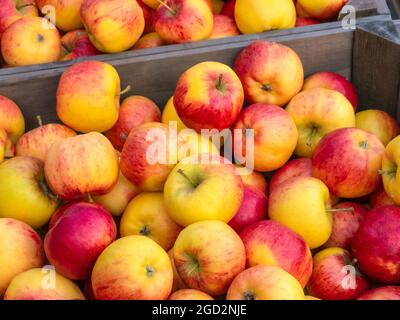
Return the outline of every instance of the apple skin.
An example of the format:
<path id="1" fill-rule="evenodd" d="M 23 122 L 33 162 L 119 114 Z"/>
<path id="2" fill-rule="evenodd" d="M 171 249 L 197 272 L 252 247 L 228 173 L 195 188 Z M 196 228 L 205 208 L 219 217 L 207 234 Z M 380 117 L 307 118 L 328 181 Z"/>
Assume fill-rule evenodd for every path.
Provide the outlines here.
<path id="1" fill-rule="evenodd" d="M 132 48 L 132 50 L 151 48 L 157 47 L 165 45 L 165 43 L 163 39 L 155 32 L 151 32 L 144 35 L 138 40 Z"/>
<path id="2" fill-rule="evenodd" d="M 174 103 L 177 113 L 186 126 L 195 130 L 200 134 L 202 129 L 216 129 L 220 131 L 230 127 L 234 122 L 238 116 L 242 108 L 244 100 L 243 88 L 239 78 L 231 68 L 219 62 L 202 62 L 190 68 L 183 73 L 179 79 L 174 94 Z"/>
<path id="3" fill-rule="evenodd" d="M 60 274 L 72 280 L 82 280 L 88 278 L 95 263 L 98 257 L 105 248 L 115 240 L 116 236 L 116 226 L 111 214 L 98 204 L 91 204 L 86 202 L 82 202 L 71 205 L 57 221 L 45 236 L 44 245 L 46 255 L 50 262 Z"/>
<path id="4" fill-rule="evenodd" d="M 52 216 L 49 222 L 48 229 L 49 230 L 57 223 L 59 219 L 63 216 L 67 209 L 74 205 L 85 201 L 85 199 L 83 198 L 81 199 L 73 200 L 62 204 L 55 212 Z"/>
<path id="5" fill-rule="evenodd" d="M 384 189 L 387 194 L 396 204 L 396 205 L 400 205 L 400 184 L 399 179 L 400 175 L 398 175 L 399 170 L 400 148 L 400 135 L 390 142 L 387 146 L 383 156 L 382 163 L 382 178 Z"/>
<path id="6" fill-rule="evenodd" d="M 356 198 L 365 196 L 375 191 L 379 186 L 381 182 L 381 178 L 379 174 L 385 149 L 383 145 L 376 136 L 362 130 L 354 128 L 342 128 L 334 131 L 325 136 L 319 143 L 315 150 L 312 158 L 313 176 L 323 181 L 328 187 L 332 193 L 342 198 Z"/>
<path id="7" fill-rule="evenodd" d="M 389 114 L 384 111 L 371 109 L 369 110 L 361 111 L 356 114 L 356 127 L 376 135 L 385 146 L 392 140 L 400 134 L 400 126 L 396 119 Z"/>
<path id="8" fill-rule="evenodd" d="M 185 125 L 179 117 L 176 111 L 173 100 L 174 100 L 173 95 L 168 101 L 163 109 L 161 122 L 169 126 L 170 122 L 176 122 L 178 132 L 182 131 L 183 129 L 187 129 L 186 125 Z"/>
<path id="9" fill-rule="evenodd" d="M 53 197 L 49 192 L 44 180 L 43 165 L 42 161 L 34 158 L 26 157 L 15 157 L 3 162 L 0 166 L 0 217 L 13 218 L 26 222 L 34 228 L 39 228 L 46 224 L 57 208 L 58 204 L 58 200 Z"/>
<path id="10" fill-rule="evenodd" d="M 4 129 L 0 129 L 0 164 L 3 162 L 6 155 L 6 151 L 7 145 L 10 146 L 10 142 L 11 143 L 8 138 L 7 133 Z"/>
<path id="11" fill-rule="evenodd" d="M 228 223 L 238 211 L 242 203 L 244 187 L 240 176 L 236 175 L 236 170 L 234 165 L 226 162 L 221 156 L 212 156 L 207 163 L 201 163 L 201 157 L 192 156 L 182 160 L 179 164 L 175 166 L 168 177 L 164 187 L 164 200 L 169 215 L 175 222 L 182 226 L 187 226 L 193 223 L 205 220 L 218 220 Z"/>
<path id="12" fill-rule="evenodd" d="M 267 196 L 268 196 L 268 183 L 266 179 L 263 175 L 262 173 L 253 170 L 253 171 L 248 172 L 248 169 L 240 166 L 237 166 L 239 169 L 238 173 L 241 177 L 244 187 L 258 191 L 262 193 Z"/>
<path id="13" fill-rule="evenodd" d="M 123 100 L 120 108 L 117 122 L 110 130 L 105 133 L 106 136 L 117 150 L 121 151 L 131 130 L 136 127 L 144 123 L 153 122 L 160 122 L 161 118 L 161 112 L 157 105 L 151 100 L 143 96 L 131 96 Z"/>
<path id="14" fill-rule="evenodd" d="M 371 196 L 370 200 L 370 204 L 372 208 L 375 208 L 387 205 L 396 205 L 396 204 L 390 196 L 388 195 L 383 187 L 384 186 L 380 186 Z"/>
<path id="15" fill-rule="evenodd" d="M 347 250 L 351 250 L 351 245 L 354 238 L 367 213 L 368 213 L 368 209 L 362 205 L 356 203 L 348 202 L 342 202 L 333 207 L 333 209 L 338 209 L 353 208 L 354 211 L 335 212 L 333 215 L 333 226 L 332 233 L 328 241 L 324 245 L 325 248 L 332 247 L 339 247 Z"/>
<path id="16" fill-rule="evenodd" d="M 166 251 L 170 250 L 174 245 L 175 241 L 179 234 L 182 228 L 173 221 L 169 216 L 165 207 L 162 192 L 156 193 L 142 193 L 136 196 L 128 205 L 122 216 L 120 224 L 120 231 L 121 237 L 132 235 L 140 235 L 147 236 L 156 242 Z"/>
<path id="17" fill-rule="evenodd" d="M 155 32 L 154 23 L 154 10 L 146 4 L 141 0 L 136 0 L 139 5 L 142 9 L 144 17 L 145 22 L 145 26 L 143 34 L 145 34 Z"/>
<path id="18" fill-rule="evenodd" d="M 174 259 L 173 248 L 168 251 L 168 253 L 173 271 L 173 283 L 171 293 L 172 291 L 172 293 L 182 289 L 186 289 L 187 287 L 187 286 L 183 281 L 180 276 L 176 268 Z"/>
<path id="19" fill-rule="evenodd" d="M 215 300 L 211 296 L 199 290 L 191 289 L 181 289 L 171 294 L 171 296 L 167 299 L 170 300 L 197 300 L 195 301 L 202 300 Z"/>
<path id="20" fill-rule="evenodd" d="M 227 300 L 303 300 L 304 296 L 303 289 L 298 281 L 291 275 L 279 267 L 273 266 L 259 265 L 249 268 L 242 272 L 234 279 L 229 288 L 227 295 Z"/>
<path id="21" fill-rule="evenodd" d="M 145 26 L 145 21 L 142 8 L 135 0 L 85 0 L 81 6 L 80 11 L 80 16 L 91 41 L 98 50 L 105 53 L 115 53 L 125 51 L 133 46 L 143 33 Z"/>
<path id="22" fill-rule="evenodd" d="M 57 28 L 65 32 L 67 32 L 82 28 L 83 26 L 80 16 L 80 8 L 84 0 L 36 0 L 36 4 L 41 12 L 44 6 L 53 6 L 56 12 L 55 21 Z"/>
<path id="23" fill-rule="evenodd" d="M 166 300 L 169 296 L 171 291 L 173 279 L 173 273 L 170 260 L 167 253 L 155 242 L 147 237 L 134 235 L 119 239 L 106 248 L 99 257 L 95 265 L 91 276 L 93 289 L 97 300 Z"/>
<path id="24" fill-rule="evenodd" d="M 300 27 L 312 25 L 319 24 L 322 22 L 316 19 L 310 18 L 297 17 L 296 20 L 295 27 Z"/>
<path id="25" fill-rule="evenodd" d="M 0 128 L 5 130 L 7 134 L 9 139 L 11 140 L 12 144 L 15 144 L 20 137 L 22 136 L 25 131 L 25 120 L 20 108 L 11 100 L 9 98 L 0 95 Z"/>
<path id="26" fill-rule="evenodd" d="M 257 222 L 251 225 L 241 232 L 240 235 L 245 246 L 247 261 L 247 267 L 252 267 L 258 265 L 268 265 L 277 266 L 283 269 L 297 279 L 302 286 L 305 287 L 311 275 L 313 266 L 312 263 L 312 257 L 310 249 L 302 237 L 297 234 L 290 229 L 272 220 L 266 220 Z"/>
<path id="27" fill-rule="evenodd" d="M 323 21 L 329 21 L 337 18 L 339 13 L 343 6 L 347 4 L 348 0 L 298 0 L 296 4 L 297 13 L 301 17 L 311 17 Z"/>
<path id="28" fill-rule="evenodd" d="M 290 158 L 297 144 L 298 136 L 298 132 L 295 124 L 287 112 L 278 106 L 265 104 L 253 104 L 242 111 L 233 126 L 233 130 L 237 130 L 242 132 L 240 135 L 234 134 L 234 153 L 236 159 L 247 158 L 246 150 L 249 142 L 246 133 L 242 130 L 250 129 L 254 130 L 254 169 L 258 171 L 273 171 L 283 166 Z"/>
<path id="29" fill-rule="evenodd" d="M 24 17 L 34 17 L 38 16 L 38 11 L 34 0 L 2 0 L 0 8 L 0 39 L 6 29 L 14 22 Z M 20 9 L 16 8 L 20 6 Z"/>
<path id="30" fill-rule="evenodd" d="M 225 15 L 229 17 L 234 20 L 235 20 L 235 10 L 236 0 L 227 0 L 224 5 L 222 9 L 221 10 L 220 14 Z"/>
<path id="31" fill-rule="evenodd" d="M 75 59 L 82 57 L 93 56 L 101 54 L 93 45 L 90 40 L 85 30 L 81 30 L 77 30 L 71 31 L 67 33 L 61 38 L 62 52 L 62 56 L 61 60 L 64 61 Z"/>
<path id="32" fill-rule="evenodd" d="M 16 156 L 20 156 L 33 157 L 38 159 L 44 161 L 47 153 L 50 148 L 53 144 L 58 142 L 66 138 L 76 136 L 76 132 L 69 128 L 61 124 L 52 123 L 40 126 L 24 134 L 18 141 L 15 147 Z"/>
<path id="33" fill-rule="evenodd" d="M 278 222 L 288 227 L 303 237 L 312 250 L 324 244 L 330 237 L 332 230 L 332 214 L 326 210 L 330 208 L 330 198 L 329 191 L 325 184 L 321 181 L 312 177 L 297 177 L 288 180 L 280 184 L 270 193 L 268 211 L 269 217 L 273 220 Z"/>
<path id="34" fill-rule="evenodd" d="M 103 132 L 111 129 L 118 120 L 120 91 L 120 79 L 118 74 L 114 67 L 109 64 L 98 61 L 87 61 L 78 63 L 70 67 L 63 73 L 59 82 L 56 94 L 56 107 L 57 115 L 64 124 L 79 132 L 86 133 L 94 131 Z"/>
<path id="35" fill-rule="evenodd" d="M 244 187 L 243 198 L 242 203 L 238 211 L 234 216 L 228 223 L 238 234 L 244 229 L 250 225 L 259 221 L 267 219 L 267 213 L 268 201 L 267 196 L 263 193 L 255 189 Z"/>
<path id="36" fill-rule="evenodd" d="M 0 218 L 0 263 L 2 267 L 0 270 L 0 298 L 2 298 L 10 282 L 18 274 L 31 268 L 40 267 L 45 263 L 45 257 L 42 240 L 36 232 L 27 224 L 18 220 L 7 218 Z"/>
<path id="37" fill-rule="evenodd" d="M 337 91 L 344 95 L 352 105 L 355 111 L 357 108 L 357 104 L 358 100 L 357 93 L 354 87 L 351 82 L 344 77 L 336 73 L 332 72 L 318 72 L 306 78 L 304 83 L 303 90 L 307 90 L 317 88 L 323 88 Z"/>
<path id="38" fill-rule="evenodd" d="M 354 239 L 352 245 L 353 256 L 357 259 L 360 269 L 369 277 L 382 283 L 393 284 L 399 283 L 400 279 L 400 270 L 398 266 L 400 262 L 400 208 L 396 206 L 383 206 L 371 210 L 366 216 L 364 221 Z"/>
<path id="39" fill-rule="evenodd" d="M 61 55 L 61 46 L 60 35 L 56 28 L 43 28 L 43 23 L 48 23 L 46 19 L 39 17 L 29 17 L 19 19 L 6 29 L 1 38 L 1 52 L 4 60 L 8 66 L 25 66 L 35 64 L 51 63 L 52 62 L 58 61 Z"/>
<path id="40" fill-rule="evenodd" d="M 307 289 L 309 294 L 323 300 L 353 300 L 369 289 L 369 285 L 368 281 L 353 265 L 352 258 L 349 252 L 341 248 L 329 248 L 319 252 L 313 257 L 314 269 L 311 278 L 308 284 Z M 344 268 L 352 265 L 355 269 L 355 274 L 350 274 Z M 354 277 L 354 283 L 346 283 L 346 277 Z M 345 287 L 344 284 L 355 285 L 353 286 Z"/>
<path id="41" fill-rule="evenodd" d="M 211 33 L 213 26 L 213 16 L 211 8 L 206 1 L 190 0 L 167 0 L 163 2 L 174 10 L 176 14 L 172 14 L 169 9 L 162 5 L 158 6 L 154 14 L 155 30 L 166 43 L 182 43 L 198 41 L 208 39 Z"/>
<path id="42" fill-rule="evenodd" d="M 173 250 L 175 265 L 180 276 L 186 285 L 190 288 L 202 291 L 212 296 L 222 295 L 226 293 L 231 282 L 245 267 L 245 263 L 246 255 L 244 246 L 240 238 L 233 229 L 223 222 L 215 220 L 206 220 L 200 222 L 194 223 L 185 228 L 179 235 L 175 243 Z"/>
<path id="43" fill-rule="evenodd" d="M 209 40 L 214 39 L 218 39 L 233 36 L 240 35 L 240 31 L 237 28 L 235 21 L 231 18 L 225 15 L 218 14 L 214 14 L 214 22 L 212 32 L 210 37 L 208 38 Z"/>
<path id="44" fill-rule="evenodd" d="M 366 292 L 365 292 L 356 299 L 359 300 L 400 300 L 400 287 L 398 286 L 384 286 L 386 287 L 381 287 L 372 289 Z"/>
<path id="45" fill-rule="evenodd" d="M 250 103 L 264 103 L 282 106 L 286 105 L 301 89 L 303 85 L 304 73 L 302 62 L 297 54 L 293 50 L 286 46 L 280 44 L 263 41 L 255 41 L 243 50 L 241 52 L 236 59 L 234 65 L 234 70 L 238 75 L 243 84 L 246 100 Z"/>
<path id="46" fill-rule="evenodd" d="M 53 145 L 48 152 L 45 161 L 45 173 L 46 179 L 52 191 L 60 198 L 66 200 L 72 200 L 83 196 L 89 193 L 93 195 L 102 195 L 107 193 L 114 187 L 118 180 L 119 172 L 118 159 L 117 154 L 109 141 L 102 134 L 95 132 L 90 133 L 64 139 Z"/>
<path id="47" fill-rule="evenodd" d="M 322 138 L 327 134 L 337 129 L 351 127 L 355 127 L 355 117 L 354 110 L 350 102 L 340 93 L 333 90 L 321 88 L 316 88 L 300 92 L 291 100 L 286 109 L 295 122 L 299 132 L 299 138 L 295 153 L 299 157 L 306 157 L 311 158 L 316 147 Z M 325 116 L 329 112 L 329 117 Z"/>

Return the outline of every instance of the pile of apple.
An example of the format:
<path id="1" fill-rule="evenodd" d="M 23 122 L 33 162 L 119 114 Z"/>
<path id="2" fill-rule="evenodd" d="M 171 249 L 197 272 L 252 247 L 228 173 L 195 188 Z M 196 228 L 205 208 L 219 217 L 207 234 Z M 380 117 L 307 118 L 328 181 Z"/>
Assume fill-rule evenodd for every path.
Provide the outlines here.
<path id="1" fill-rule="evenodd" d="M 230 0 L 226 1 L 222 0 L 0 0 L 0 28 L 1 52 L 5 66 L 11 67 L 54 62 L 107 53 L 113 53 L 172 44 L 222 38 L 242 34 L 249 34 L 271 30 L 293 28 L 337 19 L 339 12 L 349 0 Z"/>
<path id="2" fill-rule="evenodd" d="M 91 61 L 77 63 L 63 73 L 58 85 L 56 111 L 62 123 L 43 124 L 24 134 L 24 118 L 18 106 L 6 97 L 0 97 L 0 289 L 3 299 L 210 299 L 223 297 L 234 299 L 400 299 L 400 249 L 400 186 L 397 174 L 400 157 L 400 127 L 394 118 L 380 110 L 357 111 L 357 95 L 351 83 L 340 75 L 330 72 L 319 72 L 305 79 L 301 60 L 293 50 L 281 44 L 257 41 L 251 44 L 238 55 L 233 68 L 218 62 L 205 61 L 189 68 L 179 78 L 173 95 L 162 112 L 152 100 L 142 96 L 129 96 L 120 104 L 121 88 L 119 76 L 114 67 L 103 62 Z M 234 159 L 245 159 L 240 166 L 223 157 L 213 140 L 199 133 L 203 129 L 214 129 L 214 133 L 229 129 L 239 132 L 233 139 Z M 247 154 L 248 133 L 249 128 L 254 132 L 254 155 Z M 53 265 L 53 286 L 48 281 L 45 265 Z M 254 172 L 242 170 L 250 158 L 254 159 Z M 157 161 L 162 154 L 168 161 Z"/>

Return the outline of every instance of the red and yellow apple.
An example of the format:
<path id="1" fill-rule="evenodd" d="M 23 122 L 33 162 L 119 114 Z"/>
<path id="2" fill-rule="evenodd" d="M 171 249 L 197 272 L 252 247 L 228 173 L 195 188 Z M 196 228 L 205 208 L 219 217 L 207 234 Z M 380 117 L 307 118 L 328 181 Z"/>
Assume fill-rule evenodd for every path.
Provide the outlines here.
<path id="1" fill-rule="evenodd" d="M 101 54 L 93 45 L 90 40 L 88 36 L 86 31 L 82 30 L 75 30 L 67 33 L 61 38 L 62 52 L 62 56 L 61 60 L 63 61 L 75 59 L 82 57 L 93 56 Z"/>
<path id="2" fill-rule="evenodd" d="M 151 32 L 144 35 L 138 40 L 132 48 L 132 50 L 140 49 L 151 48 L 157 47 L 165 45 L 165 43 L 163 39 L 155 32 Z"/>
<path id="3" fill-rule="evenodd" d="M 225 15 L 218 14 L 214 14 L 214 20 L 212 32 L 209 38 L 207 39 L 218 39 L 233 36 L 241 34 L 237 27 L 235 21 L 231 18 Z"/>
<path id="4" fill-rule="evenodd" d="M 264 194 L 268 196 L 268 183 L 266 179 L 263 175 L 262 173 L 253 170 L 249 170 L 248 168 L 237 166 L 237 173 L 241 176 L 244 187 L 254 190 L 259 191 Z"/>
<path id="5" fill-rule="evenodd" d="M 0 95 L 0 129 L 5 130 L 9 139 L 10 139 L 12 144 L 15 144 L 20 137 L 22 136 L 25 131 L 25 120 L 20 108 L 13 101 L 6 97 Z"/>
<path id="6" fill-rule="evenodd" d="M 298 14 L 302 17 L 311 17 L 319 20 L 326 21 L 332 20 L 337 18 L 341 9 L 349 0 L 297 0 L 296 6 Z"/>
<path id="7" fill-rule="evenodd" d="M 399 169 L 400 161 L 400 136 L 398 136 L 389 143 L 386 147 L 386 149 L 383 155 L 382 164 L 382 170 L 379 172 L 381 173 L 384 187 L 384 189 L 389 197 L 398 205 L 400 205 L 400 175 L 397 174 Z"/>
<path id="8" fill-rule="evenodd" d="M 322 22 L 316 19 L 311 18 L 297 17 L 296 17 L 296 20 L 295 27 L 300 27 L 312 25 L 319 24 Z"/>
<path id="9" fill-rule="evenodd" d="M 186 126 L 179 117 L 176 111 L 174 104 L 174 99 L 175 98 L 171 97 L 166 104 L 163 110 L 161 122 L 169 126 L 170 122 L 175 122 L 177 126 L 177 131 L 179 132 L 183 130 L 188 128 Z"/>
<path id="10" fill-rule="evenodd" d="M 225 15 L 235 20 L 235 10 L 236 0 L 227 0 L 221 10 L 220 14 Z"/>
<path id="11" fill-rule="evenodd" d="M 169 300 L 214 300 L 211 296 L 199 290 L 193 289 L 182 289 L 173 293 L 168 299 Z"/>
<path id="12" fill-rule="evenodd" d="M 154 24 L 154 13 L 155 11 L 148 5 L 143 1 L 141 0 L 136 0 L 139 5 L 142 9 L 145 22 L 145 26 L 143 34 L 145 34 L 150 33 L 155 31 Z M 156 0 L 149 0 L 151 1 L 155 1 L 156 3 Z"/>
<path id="13" fill-rule="evenodd" d="M 396 204 L 392 198 L 388 195 L 383 187 L 384 186 L 380 186 L 371 196 L 370 200 L 370 204 L 372 208 L 375 208 L 387 205 L 394 205 Z"/>
<path id="14" fill-rule="evenodd" d="M 383 287 L 375 288 L 363 293 L 363 294 L 358 297 L 357 300 L 400 300 L 400 287 L 398 286 L 385 286 Z"/>
<path id="15" fill-rule="evenodd" d="M 2 0 L 0 8 L 0 38 L 5 30 L 14 22 L 24 17 L 34 17 L 38 16 L 38 11 L 34 0 Z"/>
<path id="16" fill-rule="evenodd" d="M 187 286 L 183 281 L 180 276 L 176 268 L 174 258 L 173 251 L 173 247 L 172 249 L 168 251 L 168 253 L 171 263 L 173 271 L 173 282 L 172 291 L 170 292 L 175 292 L 182 289 L 186 289 L 187 287 Z"/>

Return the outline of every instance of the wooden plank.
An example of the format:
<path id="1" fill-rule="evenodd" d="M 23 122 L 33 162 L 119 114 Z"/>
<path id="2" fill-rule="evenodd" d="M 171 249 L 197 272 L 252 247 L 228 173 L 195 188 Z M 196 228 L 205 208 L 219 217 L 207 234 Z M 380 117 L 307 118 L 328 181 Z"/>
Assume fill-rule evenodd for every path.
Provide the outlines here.
<path id="1" fill-rule="evenodd" d="M 368 17 L 366 16 L 383 15 L 390 15 L 390 10 L 386 2 L 386 0 L 351 0 L 346 4 L 354 7 L 356 11 L 357 18 Z M 339 19 L 340 19 L 344 16 L 340 14 Z"/>
<path id="2" fill-rule="evenodd" d="M 119 59 L 112 62 L 120 74 L 122 86 L 131 85 L 133 89 L 129 94 L 137 94 L 146 96 L 154 100 L 162 107 L 167 100 L 172 94 L 179 76 L 189 67 L 199 62 L 210 60 L 217 61 L 231 65 L 239 52 L 255 39 L 245 41 L 205 47 L 194 48 L 176 52 L 168 52 L 131 58 Z M 354 31 L 338 28 L 333 30 L 316 32 L 309 34 L 274 37 L 270 40 L 283 43 L 293 48 L 301 57 L 307 74 L 324 70 L 338 72 L 346 76 L 350 75 L 353 35 Z M 11 98 L 21 107 L 26 117 L 28 129 L 36 126 L 36 115 L 41 115 L 45 123 L 57 121 L 55 110 L 55 94 L 59 78 L 64 69 L 63 67 L 27 73 L 4 76 L 0 79 L 0 94 Z"/>
<path id="3" fill-rule="evenodd" d="M 384 110 L 395 116 L 400 120 L 400 98 L 399 94 L 400 90 L 400 27 L 399 23 L 387 22 L 378 23 L 374 22 L 366 25 L 356 31 L 355 36 L 352 77 L 360 98 L 360 109 L 372 108 L 376 108 Z"/>
<path id="4" fill-rule="evenodd" d="M 400 17 L 400 0 L 388 0 L 388 5 L 391 11 L 391 12 L 393 19 L 399 19 Z"/>

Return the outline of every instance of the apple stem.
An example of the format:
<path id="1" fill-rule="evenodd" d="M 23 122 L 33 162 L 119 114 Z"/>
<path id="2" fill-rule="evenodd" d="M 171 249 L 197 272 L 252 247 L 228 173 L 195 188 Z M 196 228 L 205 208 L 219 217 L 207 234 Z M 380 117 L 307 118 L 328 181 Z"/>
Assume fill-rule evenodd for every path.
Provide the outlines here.
<path id="1" fill-rule="evenodd" d="M 312 139 L 315 134 L 317 130 L 315 127 L 313 127 L 311 132 L 307 139 L 306 144 L 308 147 L 312 148 Z"/>
<path id="2" fill-rule="evenodd" d="M 186 174 L 182 169 L 178 169 L 178 173 L 180 174 L 185 178 L 194 186 L 196 185 Z"/>
<path id="3" fill-rule="evenodd" d="M 128 93 L 131 89 L 131 87 L 129 84 L 125 89 L 120 92 L 120 96 L 126 94 L 124 93 Z"/>
<path id="4" fill-rule="evenodd" d="M 40 128 L 43 124 L 43 123 L 42 119 L 40 115 L 37 115 L 36 118 L 39 126 Z"/>
<path id="5" fill-rule="evenodd" d="M 177 12 L 175 11 L 177 10 L 175 10 L 164 2 L 165 1 L 159 0 L 155 0 L 158 2 L 168 10 L 171 14 L 175 16 Z"/>
<path id="6" fill-rule="evenodd" d="M 217 89 L 220 90 L 221 88 L 223 78 L 223 74 L 220 74 L 218 80 L 217 85 Z"/>
<path id="7" fill-rule="evenodd" d="M 392 175 L 396 174 L 396 171 L 393 171 L 380 169 L 379 171 L 378 169 L 378 174 L 381 175 L 386 175 L 384 174 Z"/>
<path id="8" fill-rule="evenodd" d="M 87 195 L 88 199 L 88 200 L 90 203 L 94 203 L 94 200 L 92 196 L 90 196 L 92 195 L 88 193 Z"/>
<path id="9" fill-rule="evenodd" d="M 331 213 L 342 212 L 354 212 L 354 208 L 352 207 L 348 207 L 350 208 L 345 208 L 327 209 L 326 211 Z"/>

